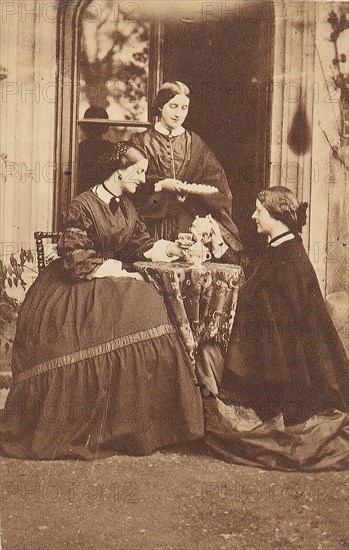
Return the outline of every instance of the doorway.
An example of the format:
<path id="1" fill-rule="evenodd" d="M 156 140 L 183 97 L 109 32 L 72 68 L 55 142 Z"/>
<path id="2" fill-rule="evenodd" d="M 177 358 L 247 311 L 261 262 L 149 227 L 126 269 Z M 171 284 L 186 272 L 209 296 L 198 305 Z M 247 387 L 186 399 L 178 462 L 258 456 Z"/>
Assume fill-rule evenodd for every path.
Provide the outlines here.
<path id="1" fill-rule="evenodd" d="M 106 138 L 112 141 L 127 139 L 132 132 L 147 128 L 154 120 L 150 113 L 151 102 L 160 84 L 165 81 L 178 80 L 185 82 L 191 90 L 191 104 L 185 126 L 194 131 L 210 146 L 225 170 L 233 196 L 233 218 L 239 227 L 245 247 L 250 255 L 258 253 L 261 243 L 251 219 L 256 196 L 259 190 L 269 185 L 271 114 L 271 87 L 273 70 L 274 19 L 272 2 L 259 2 L 257 10 L 245 9 L 241 3 L 230 3 L 237 8 L 234 15 L 224 15 L 205 21 L 195 2 L 186 4 L 188 17 L 180 17 L 178 5 L 172 14 L 160 15 L 154 7 L 162 3 L 157 1 L 149 12 L 145 8 L 148 3 L 140 4 L 139 12 L 131 16 L 127 8 L 124 14 L 119 9 L 118 18 L 114 18 L 115 0 L 99 0 L 99 6 L 104 14 L 100 21 L 87 12 L 96 8 L 90 0 L 81 0 L 76 3 L 62 2 L 59 21 L 58 57 L 60 62 L 57 83 L 55 229 L 59 228 L 59 221 L 77 190 L 78 169 L 77 154 L 84 121 L 81 101 L 87 83 L 90 96 L 92 89 L 94 105 L 109 110 L 109 131 Z M 121 46 L 127 47 L 127 29 L 138 37 L 136 42 L 141 49 L 136 60 L 144 59 L 144 79 L 136 91 L 145 110 L 119 113 L 114 104 L 125 107 L 126 103 L 134 106 L 134 100 L 128 93 L 126 73 L 135 74 L 133 68 L 120 65 Z M 84 16 L 89 30 L 95 23 L 96 33 L 89 32 L 89 52 L 97 50 L 90 61 L 89 70 L 82 71 L 82 44 Z M 90 124 L 105 124 L 105 120 L 93 119 Z M 106 85 L 111 86 L 111 93 L 106 93 Z M 100 73 L 106 82 L 100 82 Z M 117 26 L 127 20 L 127 25 Z M 66 80 L 74 85 L 66 86 Z"/>
<path id="2" fill-rule="evenodd" d="M 257 193 L 269 184 L 270 128 L 271 94 L 270 85 L 272 78 L 273 26 L 270 21 L 270 10 L 265 11 L 265 17 L 260 17 L 262 11 L 258 10 L 259 17 L 237 18 L 230 20 L 219 19 L 214 22 L 169 21 L 164 24 L 163 63 L 163 81 L 181 80 L 191 89 L 191 104 L 185 127 L 194 131 L 210 146 L 225 170 L 233 196 L 233 218 L 239 227 L 245 248 L 251 256 L 257 255 L 262 241 L 256 234 L 255 225 L 251 219 Z"/>

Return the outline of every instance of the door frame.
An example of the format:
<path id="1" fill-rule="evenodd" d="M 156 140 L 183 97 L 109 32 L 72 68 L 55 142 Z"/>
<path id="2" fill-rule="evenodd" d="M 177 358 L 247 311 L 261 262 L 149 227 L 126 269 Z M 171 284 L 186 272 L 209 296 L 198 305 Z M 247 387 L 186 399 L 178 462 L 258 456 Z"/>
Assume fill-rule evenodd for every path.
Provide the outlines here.
<path id="1" fill-rule="evenodd" d="M 60 230 L 62 222 L 62 214 L 68 207 L 74 197 L 77 183 L 77 169 L 78 106 L 79 95 L 78 60 L 81 31 L 81 20 L 83 11 L 94 0 L 81 0 L 72 2 L 68 0 L 60 0 L 58 16 L 57 42 L 56 46 L 57 60 L 55 130 L 54 200 L 53 227 L 55 231 Z M 157 90 L 162 80 L 162 53 L 163 31 L 161 22 L 151 21 L 149 63 L 148 97 L 154 97 Z M 154 118 L 151 114 L 150 105 L 148 101 L 148 123 L 115 123 L 111 121 L 108 125 L 125 126 L 149 126 L 154 123 Z"/>
<path id="2" fill-rule="evenodd" d="M 83 11 L 92 0 L 82 0 L 76 1 L 60 0 L 58 12 L 57 47 L 56 109 L 55 118 L 55 138 L 54 199 L 53 228 L 58 231 L 61 227 L 62 214 L 67 208 L 75 195 L 77 168 L 78 101 L 79 93 L 78 68 L 78 58 L 80 34 L 80 23 Z M 266 100 L 264 105 L 259 104 L 256 116 L 267 121 L 265 143 L 263 150 L 259 151 L 256 160 L 262 171 L 260 179 L 261 183 L 261 189 L 269 186 L 270 174 L 271 144 L 272 118 L 272 90 L 274 59 L 275 9 L 271 0 L 263 13 L 262 22 L 265 39 L 261 41 L 261 50 L 258 54 L 264 57 L 265 63 L 266 76 L 265 80 L 268 84 L 268 92 L 265 96 Z M 158 19 L 152 27 L 150 39 L 152 50 L 150 57 L 149 74 L 153 76 L 149 80 L 148 96 L 153 98 L 162 81 L 163 67 L 162 53 L 164 37 L 162 20 Z M 141 126 L 151 125 L 155 122 L 154 118 L 151 114 L 149 104 L 148 123 L 142 123 Z M 274 17 L 271 18 L 270 6 Z M 140 126 L 138 122 L 134 126 Z"/>

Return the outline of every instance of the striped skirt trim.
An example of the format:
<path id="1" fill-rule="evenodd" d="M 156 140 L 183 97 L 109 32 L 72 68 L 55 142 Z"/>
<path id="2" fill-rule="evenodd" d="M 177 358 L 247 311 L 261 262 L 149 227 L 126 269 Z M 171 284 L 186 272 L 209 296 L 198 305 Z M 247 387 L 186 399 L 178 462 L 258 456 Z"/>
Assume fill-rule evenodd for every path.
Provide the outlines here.
<path id="1" fill-rule="evenodd" d="M 125 336 L 117 338 L 105 343 L 78 351 L 71 354 L 62 356 L 39 364 L 27 371 L 20 373 L 16 379 L 16 383 L 24 382 L 34 377 L 51 371 L 58 368 L 67 366 L 81 361 L 99 356 L 136 343 L 160 337 L 167 334 L 175 334 L 176 330 L 172 325 L 166 324 Z"/>

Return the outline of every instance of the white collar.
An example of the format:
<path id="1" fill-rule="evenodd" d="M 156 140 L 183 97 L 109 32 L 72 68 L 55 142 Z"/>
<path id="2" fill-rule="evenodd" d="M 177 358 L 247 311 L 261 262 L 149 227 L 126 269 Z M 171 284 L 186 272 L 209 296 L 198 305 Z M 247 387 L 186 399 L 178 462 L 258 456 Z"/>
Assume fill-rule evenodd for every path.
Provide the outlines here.
<path id="1" fill-rule="evenodd" d="M 291 240 L 295 238 L 295 235 L 293 234 L 288 234 L 274 242 L 269 246 L 274 247 L 276 247 L 287 241 Z"/>
<path id="2" fill-rule="evenodd" d="M 170 130 L 163 125 L 159 120 L 155 125 L 154 127 L 156 131 L 163 135 L 168 136 L 169 136 L 170 132 Z M 171 135 L 174 137 L 181 135 L 185 132 L 185 128 L 183 126 L 179 126 L 179 127 L 172 130 Z"/>
<path id="3" fill-rule="evenodd" d="M 103 184 L 99 184 L 92 188 L 92 190 L 97 197 L 101 199 L 104 203 L 109 204 L 112 198 L 115 197 L 116 201 L 119 202 L 120 198 L 121 197 L 116 197 L 106 189 L 101 185 Z"/>

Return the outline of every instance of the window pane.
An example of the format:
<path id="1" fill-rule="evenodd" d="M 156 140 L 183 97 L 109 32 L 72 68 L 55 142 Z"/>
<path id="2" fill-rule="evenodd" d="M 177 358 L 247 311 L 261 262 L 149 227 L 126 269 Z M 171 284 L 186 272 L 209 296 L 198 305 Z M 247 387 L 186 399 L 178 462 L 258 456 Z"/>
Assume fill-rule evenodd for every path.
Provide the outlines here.
<path id="1" fill-rule="evenodd" d="M 83 118 L 85 112 L 90 106 L 103 107 L 107 112 L 110 120 L 125 121 L 137 121 L 146 122 L 148 118 L 147 83 L 149 74 L 149 45 L 150 23 L 137 18 L 122 10 L 122 4 L 117 3 L 113 0 L 98 0 L 98 11 L 94 2 L 85 8 L 82 18 L 81 48 L 79 57 L 80 85 L 79 118 Z"/>

